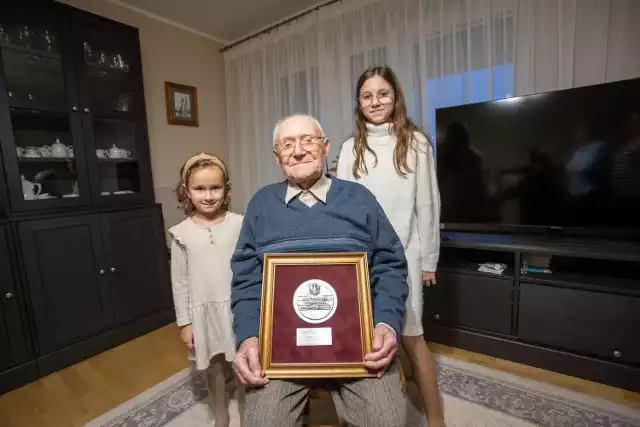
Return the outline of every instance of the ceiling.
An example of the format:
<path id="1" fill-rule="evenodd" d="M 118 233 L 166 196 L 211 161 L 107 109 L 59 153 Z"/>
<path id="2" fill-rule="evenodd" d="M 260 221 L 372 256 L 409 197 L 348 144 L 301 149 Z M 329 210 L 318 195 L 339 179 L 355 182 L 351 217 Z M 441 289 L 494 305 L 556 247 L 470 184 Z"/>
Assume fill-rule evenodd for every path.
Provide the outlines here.
<path id="1" fill-rule="evenodd" d="M 327 2 L 318 0 L 152 0 L 111 0 L 115 2 L 191 30 L 226 44 L 239 40 L 274 24 L 292 17 L 311 8 Z"/>

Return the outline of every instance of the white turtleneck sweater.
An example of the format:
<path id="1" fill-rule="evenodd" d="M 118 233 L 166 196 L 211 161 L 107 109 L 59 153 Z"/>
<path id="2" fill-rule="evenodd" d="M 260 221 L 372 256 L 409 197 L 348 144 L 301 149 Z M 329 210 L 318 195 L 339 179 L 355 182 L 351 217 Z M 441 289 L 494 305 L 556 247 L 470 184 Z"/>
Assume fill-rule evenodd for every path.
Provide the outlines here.
<path id="1" fill-rule="evenodd" d="M 359 182 L 374 194 L 398 235 L 404 247 L 408 262 L 416 262 L 420 259 L 422 271 L 435 272 L 439 257 L 440 235 L 439 229 L 440 221 L 440 199 L 435 168 L 431 146 L 424 135 L 416 132 L 413 139 L 415 150 L 409 150 L 407 162 L 412 171 L 407 173 L 405 177 L 398 176 L 394 166 L 394 150 L 396 143 L 391 124 L 376 125 L 367 123 L 368 139 L 369 146 L 377 154 L 377 163 L 374 167 L 375 158 L 369 151 L 365 151 L 364 158 L 369 174 L 360 173 L 358 180 L 353 176 L 352 169 L 355 159 L 353 137 L 344 142 L 340 151 L 336 173 L 338 178 Z"/>

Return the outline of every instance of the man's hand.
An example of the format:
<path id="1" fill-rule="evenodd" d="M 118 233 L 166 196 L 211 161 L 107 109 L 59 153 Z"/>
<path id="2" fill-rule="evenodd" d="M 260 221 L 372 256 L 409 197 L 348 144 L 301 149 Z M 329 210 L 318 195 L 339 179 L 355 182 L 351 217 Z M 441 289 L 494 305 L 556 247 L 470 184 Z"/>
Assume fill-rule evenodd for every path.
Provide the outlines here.
<path id="1" fill-rule="evenodd" d="M 193 328 L 191 324 L 190 324 L 183 326 L 181 329 L 181 338 L 185 345 L 189 350 L 192 350 L 194 346 L 194 341 Z"/>
<path id="2" fill-rule="evenodd" d="M 397 339 L 393 330 L 389 327 L 379 323 L 375 328 L 373 334 L 372 352 L 365 355 L 365 367 L 373 371 L 378 371 L 378 377 L 382 376 L 393 359 L 397 350 Z"/>
<path id="3" fill-rule="evenodd" d="M 233 368 L 242 384 L 249 387 L 258 387 L 263 386 L 269 382 L 260 366 L 259 357 L 259 343 L 257 337 L 252 337 L 244 340 L 241 344 L 233 360 Z"/>
<path id="4" fill-rule="evenodd" d="M 422 279 L 423 283 L 427 286 L 435 285 L 436 283 L 436 273 L 434 272 L 422 271 Z"/>

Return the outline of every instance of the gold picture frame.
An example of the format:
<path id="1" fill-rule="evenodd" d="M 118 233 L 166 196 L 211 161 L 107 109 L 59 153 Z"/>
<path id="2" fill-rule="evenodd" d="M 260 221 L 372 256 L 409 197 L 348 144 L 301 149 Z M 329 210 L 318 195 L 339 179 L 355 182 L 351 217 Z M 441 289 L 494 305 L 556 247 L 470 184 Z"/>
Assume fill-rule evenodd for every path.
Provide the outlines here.
<path id="1" fill-rule="evenodd" d="M 261 302 L 259 337 L 261 367 L 269 378 L 356 378 L 375 377 L 376 373 L 368 370 L 364 365 L 364 356 L 372 350 L 373 323 L 367 254 L 362 252 L 341 252 L 337 253 L 303 253 L 281 254 L 266 254 L 263 263 L 263 284 Z M 278 266 L 302 266 L 309 272 L 311 280 L 313 275 L 311 267 L 316 265 L 318 268 L 345 265 L 355 265 L 357 296 L 357 309 L 360 322 L 360 330 L 361 360 L 357 361 L 339 362 L 324 361 L 311 363 L 307 362 L 272 362 L 273 349 L 274 301 Z M 295 298 L 290 300 L 295 306 Z M 341 308 L 343 312 L 349 308 Z M 338 305 L 338 299 L 334 304 Z"/>
<path id="2" fill-rule="evenodd" d="M 167 123 L 171 125 L 178 125 L 194 127 L 199 127 L 198 110 L 198 105 L 197 88 L 191 86 L 165 81 L 165 99 L 166 105 Z"/>

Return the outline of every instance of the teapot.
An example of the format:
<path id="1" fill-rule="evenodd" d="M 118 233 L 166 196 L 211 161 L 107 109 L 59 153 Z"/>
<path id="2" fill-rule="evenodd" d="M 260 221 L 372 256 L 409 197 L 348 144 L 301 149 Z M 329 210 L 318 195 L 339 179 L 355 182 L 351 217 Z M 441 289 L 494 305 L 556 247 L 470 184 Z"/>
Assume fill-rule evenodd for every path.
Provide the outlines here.
<path id="1" fill-rule="evenodd" d="M 118 158 L 122 157 L 122 150 L 119 148 L 114 144 L 113 145 L 111 149 L 106 150 L 110 158 Z"/>
<path id="2" fill-rule="evenodd" d="M 25 200 L 32 200 L 37 198 L 40 194 L 42 190 L 42 185 L 39 183 L 34 183 L 25 179 L 24 175 L 21 175 L 21 180 L 23 195 Z M 37 188 L 37 192 L 34 192 L 34 188 Z"/>
<path id="3" fill-rule="evenodd" d="M 49 147 L 50 148 L 51 156 L 56 157 L 68 157 L 68 147 L 63 144 L 60 140 L 60 138 L 56 138 L 56 142 Z"/>

